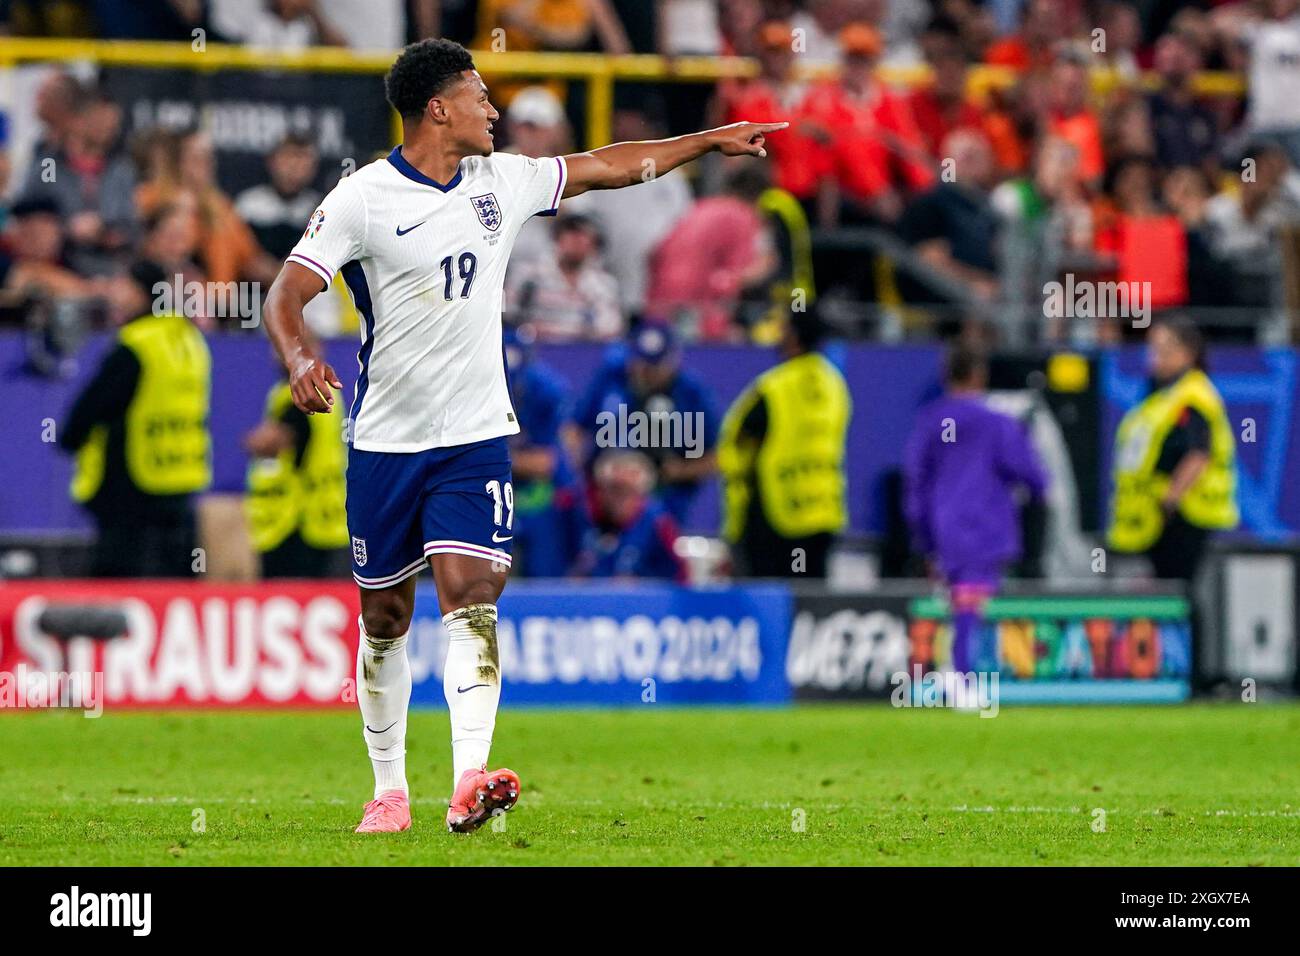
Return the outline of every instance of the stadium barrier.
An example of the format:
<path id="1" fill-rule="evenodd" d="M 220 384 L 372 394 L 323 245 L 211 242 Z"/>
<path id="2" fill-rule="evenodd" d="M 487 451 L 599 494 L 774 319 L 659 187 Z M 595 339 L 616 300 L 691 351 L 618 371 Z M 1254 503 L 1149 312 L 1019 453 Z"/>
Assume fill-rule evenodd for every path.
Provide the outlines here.
<path id="1" fill-rule="evenodd" d="M 925 581 L 855 594 L 767 582 L 696 589 L 657 584 L 514 582 L 500 601 L 498 639 L 503 677 L 503 706 L 771 705 L 804 700 L 883 700 L 894 696 L 901 676 L 947 672 L 952 638 L 944 603 Z M 32 581 L 0 583 L 0 709 L 15 708 L 15 694 L 31 675 L 82 675 L 101 686 L 104 707 L 355 707 L 356 589 L 348 582 L 321 581 L 226 585 L 163 581 Z M 1190 690 L 1191 656 L 1187 600 L 1175 593 L 1112 594 L 1054 593 L 1020 590 L 992 602 L 977 656 L 977 671 L 998 675 L 1000 702 L 1162 702 L 1186 699 Z M 434 589 L 425 581 L 418 587 L 409 648 L 415 706 L 443 707 L 442 670 L 446 639 Z"/>

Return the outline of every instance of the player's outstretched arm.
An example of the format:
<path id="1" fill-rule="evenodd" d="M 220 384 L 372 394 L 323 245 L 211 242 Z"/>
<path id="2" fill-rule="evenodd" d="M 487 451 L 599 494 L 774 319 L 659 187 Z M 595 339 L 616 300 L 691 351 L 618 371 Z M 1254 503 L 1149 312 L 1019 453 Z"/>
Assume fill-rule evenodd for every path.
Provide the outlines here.
<path id="1" fill-rule="evenodd" d="M 291 261 L 285 263 L 268 293 L 263 309 L 263 316 L 268 335 L 282 364 L 288 373 L 293 400 L 299 409 L 308 414 L 317 412 L 328 413 L 334 403 L 333 388 L 341 389 L 342 385 L 332 367 L 320 356 L 304 323 L 303 307 L 322 290 L 322 278 L 306 267 Z"/>
<path id="2" fill-rule="evenodd" d="M 651 176 L 662 174 L 713 151 L 732 156 L 748 155 L 766 157 L 765 135 L 788 127 L 787 122 L 765 123 L 740 122 L 713 129 L 662 140 L 618 143 L 587 152 L 564 156 L 568 175 L 563 197 L 569 198 L 593 189 L 614 189 L 636 184 Z"/>

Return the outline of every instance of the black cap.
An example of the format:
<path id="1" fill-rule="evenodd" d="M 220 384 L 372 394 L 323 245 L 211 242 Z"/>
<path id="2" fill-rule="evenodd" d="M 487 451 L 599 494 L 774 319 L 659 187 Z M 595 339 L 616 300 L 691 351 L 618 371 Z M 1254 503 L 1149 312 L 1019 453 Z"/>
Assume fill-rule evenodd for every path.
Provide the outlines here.
<path id="1" fill-rule="evenodd" d="M 53 198 L 40 196 L 21 199 L 11 207 L 10 216 L 16 219 L 31 215 L 47 214 L 59 216 L 60 211 L 59 206 Z"/>

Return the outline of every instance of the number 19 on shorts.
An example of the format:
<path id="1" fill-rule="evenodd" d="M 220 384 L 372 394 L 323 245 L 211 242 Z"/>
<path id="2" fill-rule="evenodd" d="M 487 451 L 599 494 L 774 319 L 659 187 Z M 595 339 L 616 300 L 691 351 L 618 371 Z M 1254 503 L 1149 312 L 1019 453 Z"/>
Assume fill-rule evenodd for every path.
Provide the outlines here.
<path id="1" fill-rule="evenodd" d="M 493 480 L 486 483 L 485 488 L 486 492 L 492 496 L 494 505 L 493 514 L 494 524 L 499 527 L 504 527 L 508 532 L 512 529 L 514 506 L 512 481 L 505 481 Z"/>

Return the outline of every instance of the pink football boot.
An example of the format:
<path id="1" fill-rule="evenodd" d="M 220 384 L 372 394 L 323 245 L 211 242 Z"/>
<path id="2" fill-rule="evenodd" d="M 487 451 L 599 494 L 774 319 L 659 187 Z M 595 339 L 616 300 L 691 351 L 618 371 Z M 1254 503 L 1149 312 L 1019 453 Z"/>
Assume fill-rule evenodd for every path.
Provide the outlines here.
<path id="1" fill-rule="evenodd" d="M 400 832 L 410 829 L 411 823 L 409 800 L 405 792 L 396 789 L 383 792 L 365 806 L 362 820 L 356 829 L 355 833 L 383 833 Z"/>
<path id="2" fill-rule="evenodd" d="M 511 770 L 503 768 L 490 772 L 480 769 L 465 770 L 450 801 L 446 820 L 449 831 L 464 833 L 475 831 L 489 819 L 511 809 L 517 801 L 521 789 L 518 776 Z"/>

